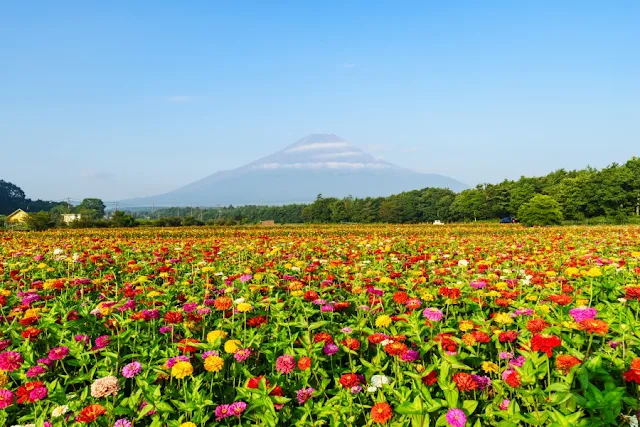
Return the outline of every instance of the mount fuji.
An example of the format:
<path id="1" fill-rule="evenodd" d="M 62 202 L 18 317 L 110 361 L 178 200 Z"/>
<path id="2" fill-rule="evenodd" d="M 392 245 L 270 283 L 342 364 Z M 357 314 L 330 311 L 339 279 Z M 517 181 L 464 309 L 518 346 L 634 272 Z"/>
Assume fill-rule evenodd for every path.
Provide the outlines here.
<path id="1" fill-rule="evenodd" d="M 376 158 L 338 136 L 330 134 L 312 134 L 277 152 L 235 169 L 218 172 L 168 193 L 123 201 L 130 206 L 182 206 L 187 205 L 200 206 L 303 203 L 313 201 L 319 193 L 327 197 L 378 197 L 428 187 L 448 188 L 456 192 L 468 188 L 465 184 L 448 177 L 436 174 L 425 174 L 406 169 Z"/>

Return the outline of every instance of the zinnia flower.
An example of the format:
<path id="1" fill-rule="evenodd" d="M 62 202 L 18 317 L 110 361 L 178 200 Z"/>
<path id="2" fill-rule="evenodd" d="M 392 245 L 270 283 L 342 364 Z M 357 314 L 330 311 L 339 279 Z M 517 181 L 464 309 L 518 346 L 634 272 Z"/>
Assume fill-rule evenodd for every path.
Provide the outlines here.
<path id="1" fill-rule="evenodd" d="M 279 357 L 276 361 L 276 370 L 282 374 L 287 374 L 291 372 L 295 369 L 295 357 L 286 354 Z"/>
<path id="2" fill-rule="evenodd" d="M 391 419 L 393 414 L 391 406 L 386 402 L 380 402 L 373 405 L 370 412 L 372 420 L 376 423 L 381 424 L 385 424 Z"/>
<path id="3" fill-rule="evenodd" d="M 130 421 L 129 420 L 122 418 L 124 419 L 119 419 L 114 423 L 113 427 L 131 427 L 132 425 Z"/>
<path id="4" fill-rule="evenodd" d="M 450 408 L 445 417 L 448 424 L 452 427 L 463 427 L 466 425 L 467 417 L 461 409 L 455 408 Z"/>
<path id="5" fill-rule="evenodd" d="M 121 370 L 122 375 L 126 378 L 132 378 L 136 376 L 141 372 L 142 368 L 140 363 L 136 361 L 123 366 L 122 371 Z"/>
<path id="6" fill-rule="evenodd" d="M 204 365 L 205 369 L 209 372 L 216 372 L 220 371 L 223 367 L 224 366 L 224 362 L 222 358 L 218 356 L 210 356 L 205 359 Z"/>
<path id="7" fill-rule="evenodd" d="M 106 409 L 98 404 L 93 404 L 86 407 L 80 411 L 80 413 L 76 419 L 79 422 L 90 423 L 96 420 L 97 418 L 106 413 Z"/>
<path id="8" fill-rule="evenodd" d="M 175 363 L 171 369 L 171 375 L 176 378 L 182 379 L 193 374 L 193 367 L 191 363 L 187 361 L 179 361 Z"/>
<path id="9" fill-rule="evenodd" d="M 435 322 L 441 321 L 443 317 L 443 315 L 442 311 L 436 308 L 431 308 L 427 307 L 429 308 L 425 308 L 422 315 L 430 321 Z"/>
<path id="10" fill-rule="evenodd" d="M 92 397 L 97 398 L 101 398 L 113 395 L 114 396 L 116 395 L 119 389 L 118 382 L 117 378 L 113 376 L 108 376 L 95 380 L 91 386 L 91 393 Z"/>
<path id="11" fill-rule="evenodd" d="M 0 371 L 12 372 L 20 368 L 24 360 L 20 353 L 8 351 L 10 352 L 6 352 L 0 353 Z"/>
<path id="12" fill-rule="evenodd" d="M 303 388 L 297 391 L 296 396 L 299 405 L 303 405 L 305 402 L 311 398 L 313 393 L 315 390 L 314 389 L 309 387 L 310 388 Z"/>
<path id="13" fill-rule="evenodd" d="M 48 391 L 45 385 L 40 381 L 35 381 L 33 382 L 28 382 L 24 385 L 19 387 L 16 393 L 18 397 L 17 402 L 23 404 L 33 403 L 40 400 L 44 399 L 47 395 Z"/>
<path id="14" fill-rule="evenodd" d="M 69 353 L 69 348 L 64 346 L 60 347 L 58 347 L 53 349 L 49 351 L 48 358 L 51 360 L 60 360 L 65 358 Z"/>
<path id="15" fill-rule="evenodd" d="M 0 389 L 0 410 L 6 408 L 14 403 L 15 398 L 13 392 L 7 389 Z"/>

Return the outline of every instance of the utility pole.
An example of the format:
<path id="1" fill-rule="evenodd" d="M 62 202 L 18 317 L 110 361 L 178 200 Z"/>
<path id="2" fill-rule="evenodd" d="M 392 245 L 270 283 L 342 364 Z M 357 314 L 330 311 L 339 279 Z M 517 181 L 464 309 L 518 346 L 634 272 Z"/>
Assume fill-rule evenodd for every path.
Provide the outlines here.
<path id="1" fill-rule="evenodd" d="M 115 201 L 115 212 L 119 211 L 118 210 L 118 201 Z"/>
<path id="2" fill-rule="evenodd" d="M 155 201 L 152 201 L 152 205 L 151 216 L 152 218 L 154 213 L 155 207 Z"/>

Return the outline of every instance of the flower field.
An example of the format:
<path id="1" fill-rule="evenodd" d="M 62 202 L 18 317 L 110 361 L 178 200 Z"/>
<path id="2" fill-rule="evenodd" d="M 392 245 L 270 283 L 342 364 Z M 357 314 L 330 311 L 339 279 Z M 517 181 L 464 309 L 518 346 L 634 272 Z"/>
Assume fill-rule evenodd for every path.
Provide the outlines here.
<path id="1" fill-rule="evenodd" d="M 216 425 L 437 426 L 618 426 L 637 422 L 640 374 L 640 227 L 577 227 L 529 229 L 517 226 L 352 226 L 75 230 L 0 234 L 0 425 L 69 426 L 73 425 L 187 427 Z"/>

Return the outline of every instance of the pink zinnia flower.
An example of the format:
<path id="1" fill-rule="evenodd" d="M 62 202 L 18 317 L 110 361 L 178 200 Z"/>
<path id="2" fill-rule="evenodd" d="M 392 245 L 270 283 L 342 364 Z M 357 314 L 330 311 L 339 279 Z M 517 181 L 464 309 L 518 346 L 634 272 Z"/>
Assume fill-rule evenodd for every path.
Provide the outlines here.
<path id="1" fill-rule="evenodd" d="M 251 354 L 251 350 L 247 348 L 243 349 L 239 349 L 234 355 L 234 358 L 239 362 L 243 362 L 248 359 Z"/>
<path id="2" fill-rule="evenodd" d="M 95 339 L 95 345 L 93 349 L 96 350 L 102 349 L 106 347 L 110 344 L 110 338 L 108 335 L 104 335 L 99 337 Z"/>
<path id="3" fill-rule="evenodd" d="M 443 315 L 442 311 L 436 308 L 425 308 L 422 315 L 430 321 L 432 321 L 436 322 L 442 320 L 443 316 Z"/>
<path id="4" fill-rule="evenodd" d="M 450 408 L 446 415 L 446 420 L 448 424 L 452 427 L 463 427 L 466 425 L 467 417 L 461 409 L 454 408 Z"/>
<path id="5" fill-rule="evenodd" d="M 503 400 L 499 406 L 500 409 L 503 410 L 507 410 L 510 404 L 510 400 L 506 399 L 504 400 Z"/>
<path id="6" fill-rule="evenodd" d="M 69 348 L 64 346 L 60 347 L 58 347 L 49 351 L 48 358 L 53 361 L 58 360 L 64 359 L 69 353 Z"/>
<path id="7" fill-rule="evenodd" d="M 276 370 L 283 374 L 287 374 L 291 372 L 295 369 L 295 357 L 286 354 L 279 357 L 276 362 Z"/>
<path id="8" fill-rule="evenodd" d="M 10 372 L 12 372 L 20 368 L 24 360 L 20 353 L 8 351 L 10 352 L 6 352 L 0 353 L 0 370 Z"/>
<path id="9" fill-rule="evenodd" d="M 33 378 L 38 376 L 47 372 L 47 369 L 39 365 L 38 365 L 31 368 L 27 371 L 26 376 L 29 378 Z"/>
<path id="10" fill-rule="evenodd" d="M 331 356 L 337 352 L 339 348 L 338 347 L 336 344 L 328 344 L 323 347 L 323 353 L 327 355 Z"/>
<path id="11" fill-rule="evenodd" d="M 142 368 L 140 363 L 136 361 L 125 365 L 122 369 L 122 375 L 126 378 L 132 378 L 136 376 L 141 372 Z"/>
<path id="12" fill-rule="evenodd" d="M 310 399 L 315 390 L 314 389 L 309 387 L 310 388 L 303 388 L 297 391 L 296 395 L 298 403 L 302 406 L 306 401 Z"/>
<path id="13" fill-rule="evenodd" d="M 230 412 L 234 415 L 238 417 L 240 417 L 247 407 L 247 404 L 244 402 L 235 402 L 229 406 Z"/>
<path id="14" fill-rule="evenodd" d="M 0 409 L 3 409 L 7 407 L 12 405 L 14 403 L 15 397 L 13 392 L 7 389 L 1 389 L 0 392 Z"/>
<path id="15" fill-rule="evenodd" d="M 230 405 L 224 404 L 217 407 L 216 406 L 215 413 L 217 421 L 219 421 L 232 415 L 231 409 Z"/>

